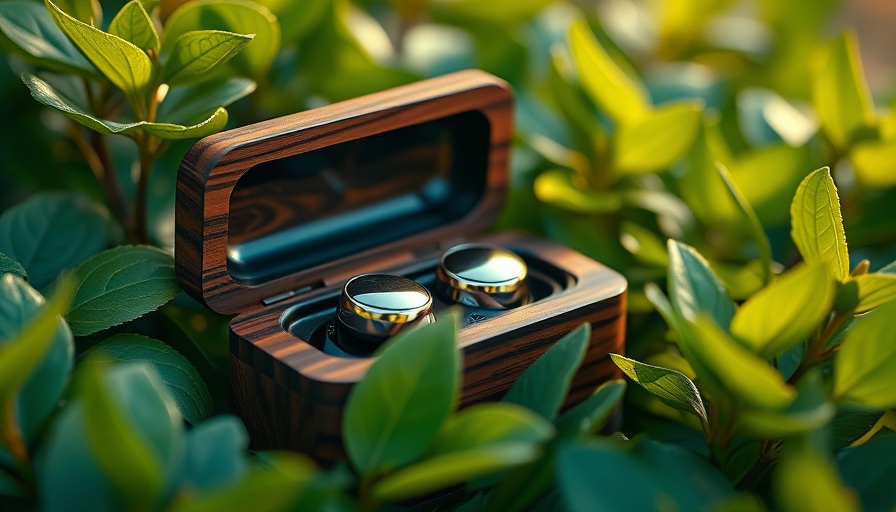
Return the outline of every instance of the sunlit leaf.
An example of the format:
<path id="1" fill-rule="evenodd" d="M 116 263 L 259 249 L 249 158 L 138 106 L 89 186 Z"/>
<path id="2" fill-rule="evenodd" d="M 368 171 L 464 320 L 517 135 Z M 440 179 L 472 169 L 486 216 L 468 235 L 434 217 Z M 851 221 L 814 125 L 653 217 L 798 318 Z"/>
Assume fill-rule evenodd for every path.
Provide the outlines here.
<path id="1" fill-rule="evenodd" d="M 837 280 L 844 281 L 849 275 L 849 258 L 837 191 L 827 166 L 813 172 L 803 180 L 798 189 L 791 206 L 792 238 L 804 260 L 809 263 L 824 263 L 829 271 Z"/>
<path id="2" fill-rule="evenodd" d="M 891 302 L 896 301 L 896 275 L 892 274 L 875 273 L 858 276 L 854 280 L 858 288 L 858 302 L 855 308 L 855 313 L 861 313 L 869 311 L 881 305 Z"/>
<path id="3" fill-rule="evenodd" d="M 892 302 L 881 306 L 861 317 L 847 333 L 839 348 L 838 356 L 834 360 L 834 396 L 841 400 L 854 402 L 868 406 L 882 409 L 896 406 L 896 382 L 893 378 L 896 368 L 896 334 L 892 326 L 893 320 L 896 316 L 896 304 Z"/>
<path id="4" fill-rule="evenodd" d="M 189 125 L 196 121 L 197 116 L 201 119 L 206 119 L 209 112 L 213 112 L 220 107 L 226 107 L 232 103 L 252 93 L 256 88 L 256 83 L 251 80 L 240 78 L 232 78 L 224 81 L 215 80 L 211 83 L 203 82 L 185 86 L 171 88 L 165 98 L 159 105 L 158 120 L 163 122 Z"/>
<path id="5" fill-rule="evenodd" d="M 634 223 L 624 221 L 620 228 L 620 243 L 630 252 L 634 255 L 642 262 L 651 265 L 662 267 L 667 267 L 669 260 L 665 242 L 656 234 L 652 231 Z"/>
<path id="6" fill-rule="evenodd" d="M 163 66 L 163 80 L 170 85 L 176 85 L 198 80 L 204 77 L 216 67 L 231 59 L 251 41 L 254 35 L 244 35 L 222 31 L 203 30 L 186 32 L 176 40 Z"/>
<path id="7" fill-rule="evenodd" d="M 896 139 L 886 141 L 869 141 L 856 144 L 849 155 L 857 179 L 864 185 L 870 187 L 891 187 L 896 185 Z"/>
<path id="8" fill-rule="evenodd" d="M 615 354 L 611 354 L 611 358 L 616 365 L 633 380 L 664 403 L 670 406 L 683 411 L 696 414 L 704 425 L 708 424 L 707 412 L 700 394 L 693 382 L 687 377 L 679 372 L 643 363 Z"/>
<path id="9" fill-rule="evenodd" d="M 64 11 L 80 21 L 93 26 L 98 27 L 102 26 L 103 16 L 102 9 L 99 0 L 61 0 L 54 3 Z"/>
<path id="10" fill-rule="evenodd" d="M 827 392 L 819 372 L 812 372 L 800 379 L 797 385 L 798 397 L 786 409 L 778 411 L 771 411 L 759 409 L 747 409 L 738 417 L 737 422 L 741 430 L 749 436 L 761 438 L 777 438 L 807 432 L 821 428 L 825 425 L 834 417 L 836 410 L 835 406 L 827 401 Z"/>
<path id="11" fill-rule="evenodd" d="M 594 214 L 618 211 L 622 205 L 621 197 L 611 192 L 596 192 L 583 190 L 575 184 L 575 180 L 582 180 L 580 176 L 567 169 L 552 169 L 542 173 L 536 178 L 534 186 L 535 193 L 539 200 L 562 208 L 576 212 Z"/>
<path id="12" fill-rule="evenodd" d="M 768 284 L 771 277 L 772 256 L 770 243 L 763 228 L 752 207 L 734 182 L 724 165 L 718 164 L 717 169 L 727 190 L 729 196 L 737 206 L 739 212 L 743 223 L 746 227 L 746 231 L 751 234 L 759 250 L 763 284 Z"/>
<path id="13" fill-rule="evenodd" d="M 843 485 L 834 466 L 820 454 L 805 447 L 801 446 L 785 454 L 777 465 L 772 484 L 775 497 L 783 512 L 801 512 L 809 510 L 836 510 L 846 512 L 859 511 L 849 492 Z"/>
<path id="14" fill-rule="evenodd" d="M 131 0 L 118 12 L 109 25 L 108 32 L 132 43 L 142 49 L 158 52 L 160 48 L 160 39 L 151 18 L 138 0 Z"/>
<path id="15" fill-rule="evenodd" d="M 28 0 L 9 0 L 0 3 L 0 30 L 26 57 L 30 61 L 48 68 L 80 75 L 97 75 L 97 70 L 82 55 L 55 23 L 46 8 L 39 3 Z"/>
<path id="16" fill-rule="evenodd" d="M 722 286 L 704 258 L 693 248 L 680 242 L 669 240 L 667 245 L 669 254 L 669 269 L 668 286 L 671 302 L 677 313 L 687 320 L 693 320 L 701 313 L 709 315 L 723 328 L 727 329 L 735 312 L 735 305 Z"/>
<path id="17" fill-rule="evenodd" d="M 665 105 L 658 108 L 634 122 L 623 124 L 615 134 L 613 154 L 615 168 L 623 173 L 652 173 L 668 169 L 690 149 L 699 132 L 703 105 L 697 102 L 685 102 Z"/>

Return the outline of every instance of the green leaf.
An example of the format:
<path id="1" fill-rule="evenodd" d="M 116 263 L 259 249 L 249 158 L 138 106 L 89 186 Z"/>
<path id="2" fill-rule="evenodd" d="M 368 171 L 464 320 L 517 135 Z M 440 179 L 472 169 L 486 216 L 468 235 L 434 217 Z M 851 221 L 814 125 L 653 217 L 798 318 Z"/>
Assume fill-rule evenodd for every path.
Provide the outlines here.
<path id="1" fill-rule="evenodd" d="M 10 258 L 1 252 L 0 253 L 0 276 L 9 273 L 26 280 L 28 279 L 27 273 L 19 262 Z M 0 217 L 0 223 L 2 223 L 2 217 Z"/>
<path id="2" fill-rule="evenodd" d="M 282 31 L 282 37 L 284 44 L 297 42 L 302 40 L 320 24 L 332 2 L 331 0 L 308 0 L 304 2 L 301 9 L 296 9 L 293 0 L 264 0 L 263 5 L 270 9 L 278 21 Z"/>
<path id="3" fill-rule="evenodd" d="M 866 312 L 886 303 L 896 301 L 896 275 L 890 274 L 875 273 L 858 276 L 853 279 L 858 288 L 858 303 L 855 308 L 855 313 L 861 313 Z"/>
<path id="4" fill-rule="evenodd" d="M 590 102 L 576 82 L 571 67 L 571 63 L 566 51 L 557 46 L 551 46 L 551 60 L 547 78 L 549 90 L 567 124 L 578 132 L 578 143 L 580 147 L 600 146 L 606 144 L 604 129 L 601 127 L 600 120 Z"/>
<path id="5" fill-rule="evenodd" d="M 58 110 L 70 118 L 102 134 L 121 134 L 133 137 L 140 131 L 144 131 L 164 139 L 179 139 L 200 137 L 222 130 L 226 124 L 228 117 L 227 110 L 219 108 L 213 112 L 205 119 L 193 125 L 185 126 L 167 123 L 151 123 L 143 121 L 131 123 L 120 123 L 96 118 L 77 102 L 53 88 L 50 84 L 28 73 L 23 73 L 22 80 L 29 88 L 33 97 L 41 103 Z"/>
<path id="6" fill-rule="evenodd" d="M 869 141 L 856 144 L 849 155 L 857 179 L 865 186 L 871 188 L 883 188 L 896 186 L 896 139 L 887 141 Z"/>
<path id="7" fill-rule="evenodd" d="M 738 426 L 747 434 L 761 439 L 778 438 L 811 431 L 821 428 L 825 425 L 834 417 L 836 410 L 835 406 L 827 401 L 827 394 L 825 386 L 818 372 L 811 372 L 800 380 L 797 385 L 798 395 L 795 401 L 786 409 L 782 411 L 771 411 L 755 409 L 743 410 L 737 420 Z"/>
<path id="8" fill-rule="evenodd" d="M 158 54 L 160 47 L 160 39 L 151 18 L 138 0 L 131 0 L 115 15 L 108 28 L 108 32 L 134 44 L 138 47 L 145 50 L 152 50 Z"/>
<path id="9" fill-rule="evenodd" d="M 812 99 L 814 108 L 824 131 L 833 145 L 841 151 L 845 150 L 853 141 L 857 131 L 872 124 L 873 116 L 873 104 L 862 69 L 855 34 L 846 31 L 834 41 L 829 48 L 823 64 L 812 76 Z"/>
<path id="10" fill-rule="evenodd" d="M 626 382 L 621 379 L 615 379 L 606 382 L 599 386 L 593 395 L 561 414 L 555 421 L 558 439 L 567 439 L 594 434 L 604 425 L 616 409 L 624 394 L 626 387 Z"/>
<path id="11" fill-rule="evenodd" d="M 839 354 L 834 360 L 834 381 L 833 394 L 839 400 L 853 402 L 880 409 L 896 407 L 896 386 L 893 376 L 896 371 L 896 345 L 892 323 L 896 310 L 896 303 L 888 303 L 877 308 L 860 318 L 847 333 L 839 348 Z"/>
<path id="12" fill-rule="evenodd" d="M 795 390 L 784 382 L 778 372 L 763 360 L 748 351 L 731 338 L 708 316 L 700 316 L 691 326 L 691 332 L 695 338 L 692 348 L 696 351 L 697 356 L 721 384 L 725 393 L 734 396 L 753 408 L 760 409 L 783 409 L 792 403 L 796 395 Z"/>
<path id="13" fill-rule="evenodd" d="M 837 453 L 836 463 L 843 480 L 843 484 L 858 494 L 863 510 L 870 512 L 875 511 L 892 511 L 896 504 L 896 487 L 893 486 L 892 475 L 896 473 L 896 436 L 877 436 L 858 446 L 846 448 Z"/>
<path id="14" fill-rule="evenodd" d="M 640 173 L 653 173 L 668 169 L 691 148 L 700 130 L 703 104 L 691 101 L 664 105 L 651 112 L 639 120 L 621 125 L 614 137 L 613 162 L 616 169 L 625 174 Z"/>
<path id="15" fill-rule="evenodd" d="M 74 267 L 87 258 L 107 247 L 109 237 L 108 216 L 103 208 L 80 195 L 60 192 L 38 193 L 25 202 L 7 210 L 0 217 L 0 251 L 19 262 L 28 273 L 31 285 L 39 289 L 45 289 L 63 270 Z"/>
<path id="16" fill-rule="evenodd" d="M 247 470 L 246 455 L 249 440 L 244 426 L 238 418 L 229 415 L 216 417 L 195 426 L 186 434 L 185 452 L 177 481 L 178 486 L 181 490 L 206 491 L 234 484 L 244 476 Z"/>
<path id="17" fill-rule="evenodd" d="M 31 62 L 55 70 L 85 76 L 97 75 L 97 70 L 81 54 L 54 22 L 46 8 L 35 2 L 28 0 L 9 0 L 0 3 L 0 30 Z"/>
<path id="18" fill-rule="evenodd" d="M 719 326 L 727 330 L 735 313 L 735 305 L 703 257 L 693 247 L 670 239 L 667 244 L 669 256 L 668 288 L 672 305 L 677 314 L 686 320 L 694 320 L 701 312 L 711 316 Z"/>
<path id="19" fill-rule="evenodd" d="M 474 0 L 451 0 L 449 1 L 438 1 L 432 2 L 433 14 L 437 17 L 446 17 L 452 20 L 474 20 L 495 23 L 505 23 L 509 20 L 516 22 L 523 21 L 535 16 L 552 2 L 551 0 L 495 0 L 485 3 Z M 407 3 L 414 5 L 415 1 Z"/>
<path id="20" fill-rule="evenodd" d="M 650 99 L 642 84 L 625 74 L 600 45 L 583 19 L 576 19 L 569 27 L 568 42 L 579 80 L 585 90 L 598 107 L 619 124 L 635 123 L 650 112 Z"/>
<path id="21" fill-rule="evenodd" d="M 280 48 L 281 36 L 278 20 L 267 7 L 256 2 L 240 0 L 198 0 L 186 3 L 174 12 L 165 23 L 165 40 L 163 44 L 163 53 L 170 54 L 181 36 L 192 31 L 217 30 L 240 34 L 253 34 L 254 38 L 230 63 L 240 74 L 259 79 L 265 78 Z M 298 10 L 303 13 L 309 12 L 307 2 Z M 293 4 L 291 10 L 296 10 Z"/>
<path id="22" fill-rule="evenodd" d="M 824 263 L 832 275 L 842 282 L 849 276 L 849 258 L 836 187 L 830 175 L 829 168 L 823 167 L 808 175 L 801 183 L 791 205 L 792 238 L 804 260 L 809 263 Z"/>
<path id="23" fill-rule="evenodd" d="M 802 266 L 789 271 L 769 286 L 761 290 L 746 301 L 736 313 L 731 324 L 731 334 L 745 346 L 762 357 L 769 358 L 780 355 L 807 338 L 830 313 L 836 290 L 835 282 L 831 278 L 822 264 Z"/>
<path id="24" fill-rule="evenodd" d="M 734 493 L 732 486 L 722 474 L 705 460 L 685 448 L 643 439 L 637 439 L 627 443 L 604 442 L 573 445 L 561 449 L 558 458 L 558 485 L 568 508 L 571 512 L 602 510 L 703 510 Z"/>
<path id="25" fill-rule="evenodd" d="M 620 243 L 641 262 L 653 266 L 664 267 L 668 266 L 669 260 L 665 244 L 656 233 L 637 224 L 630 222 L 623 222 L 620 227 Z"/>
<path id="26" fill-rule="evenodd" d="M 385 477 L 374 486 L 374 496 L 381 500 L 396 501 L 422 495 L 488 474 L 532 461 L 540 452 L 538 445 L 550 439 L 554 432 L 552 425 L 540 416 L 524 408 L 512 404 L 494 403 L 474 405 L 461 411 L 448 419 L 435 439 L 424 460 L 397 471 Z"/>
<path id="27" fill-rule="evenodd" d="M 837 415 L 831 420 L 830 427 L 831 449 L 836 451 L 849 446 L 869 432 L 883 415 L 883 410 L 870 410 L 864 407 L 844 404 L 838 404 Z"/>
<path id="28" fill-rule="evenodd" d="M 361 382 L 352 389 L 346 404 L 343 423 L 343 434 L 349 459 L 362 475 L 374 475 L 414 461 L 425 452 L 456 404 L 460 379 L 460 355 L 455 343 L 455 318 L 450 316 L 429 325 L 400 334 L 387 342 Z"/>
<path id="29" fill-rule="evenodd" d="M 615 354 L 610 354 L 614 363 L 633 380 L 664 403 L 676 409 L 695 414 L 700 418 L 701 424 L 708 429 L 708 416 L 701 395 L 691 379 L 679 372 L 643 363 Z"/>
<path id="30" fill-rule="evenodd" d="M 61 8 L 60 9 L 69 14 L 78 20 L 90 25 L 97 27 L 101 27 L 103 16 L 102 9 L 99 0 L 61 0 L 54 3 Z"/>
<path id="31" fill-rule="evenodd" d="M 256 88 L 256 83 L 250 80 L 241 78 L 233 78 L 223 81 L 216 80 L 187 86 L 171 88 L 163 101 L 159 104 L 158 119 L 165 122 L 190 125 L 198 119 L 208 119 L 208 113 L 216 111 L 220 107 L 226 107 L 232 103 L 252 93 Z"/>
<path id="32" fill-rule="evenodd" d="M 737 160 L 726 162 L 732 177 L 748 203 L 751 205 L 762 225 L 770 227 L 784 225 L 790 221 L 790 205 L 800 183 L 811 168 L 812 157 L 809 144 L 794 148 L 783 143 L 759 148 L 738 156 Z"/>
<path id="33" fill-rule="evenodd" d="M 821 455 L 804 447 L 786 452 L 774 471 L 772 486 L 776 500 L 783 512 L 802 512 L 812 510 L 834 510 L 846 512 L 859 511 L 849 492 L 842 484 L 833 465 Z"/>
<path id="34" fill-rule="evenodd" d="M 553 420 L 563 404 L 576 371 L 583 362 L 590 340 L 590 324 L 586 323 L 572 331 L 559 340 L 546 352 L 533 363 L 510 388 L 503 398 L 504 402 L 515 403 L 528 408 L 549 420 Z"/>
<path id="35" fill-rule="evenodd" d="M 139 317 L 158 308 L 173 298 L 180 289 L 174 273 L 174 264 L 172 256 L 161 250 L 146 246 L 121 246 L 101 253 L 85 261 L 74 271 L 77 285 L 70 309 L 66 316 L 74 334 L 80 336 L 91 334 Z"/>
<path id="36" fill-rule="evenodd" d="M 576 181 L 581 181 L 581 177 L 572 171 L 558 168 L 548 170 L 538 175 L 534 184 L 535 194 L 539 200 L 566 210 L 588 214 L 596 214 L 614 212 L 620 210 L 622 203 L 620 195 L 609 192 L 588 191 L 581 186 L 577 186 Z"/>
<path id="37" fill-rule="evenodd" d="M 144 51 L 128 41 L 77 20 L 64 12 L 49 0 L 45 0 L 51 15 L 58 26 L 101 72 L 134 103 L 140 98 L 153 79 L 153 64 Z"/>
<path id="38" fill-rule="evenodd" d="M 196 81 L 205 77 L 215 68 L 231 59 L 250 42 L 255 35 L 243 35 L 229 32 L 208 30 L 186 32 L 176 40 L 166 61 L 163 66 L 163 80 L 170 85 L 176 85 Z"/>
<path id="39" fill-rule="evenodd" d="M 729 196 L 737 207 L 743 222 L 747 227 L 747 231 L 750 232 L 759 249 L 763 285 L 767 285 L 771 278 L 772 256 L 770 243 L 762 226 L 752 207 L 750 205 L 733 180 L 727 169 L 722 164 L 717 164 L 717 169 L 727 190 Z"/>
<path id="40" fill-rule="evenodd" d="M 205 384 L 192 364 L 175 350 L 158 340 L 134 334 L 119 334 L 100 343 L 89 350 L 86 354 L 96 354 L 101 358 L 121 362 L 140 361 L 151 363 L 156 369 L 178 407 L 179 411 L 186 421 L 194 425 L 211 414 L 213 406 L 211 396 Z"/>

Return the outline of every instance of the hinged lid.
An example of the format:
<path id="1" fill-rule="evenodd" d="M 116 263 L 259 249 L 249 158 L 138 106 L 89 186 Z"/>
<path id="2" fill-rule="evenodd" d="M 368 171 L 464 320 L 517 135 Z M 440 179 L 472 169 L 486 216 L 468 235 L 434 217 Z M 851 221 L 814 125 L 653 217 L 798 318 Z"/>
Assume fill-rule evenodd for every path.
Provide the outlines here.
<path id="1" fill-rule="evenodd" d="M 219 313 L 231 314 L 262 306 L 264 299 L 298 290 L 365 267 L 380 260 L 432 246 L 442 241 L 478 232 L 494 222 L 504 201 L 512 136 L 512 95 L 506 83 L 482 71 L 464 71 L 212 135 L 199 141 L 183 159 L 177 179 L 175 257 L 178 276 L 187 292 Z"/>

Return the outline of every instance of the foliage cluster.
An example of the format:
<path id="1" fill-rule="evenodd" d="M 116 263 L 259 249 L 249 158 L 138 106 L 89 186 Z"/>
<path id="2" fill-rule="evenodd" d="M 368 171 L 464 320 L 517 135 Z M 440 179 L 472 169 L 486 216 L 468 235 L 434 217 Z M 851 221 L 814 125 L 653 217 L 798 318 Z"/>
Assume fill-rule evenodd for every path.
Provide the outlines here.
<path id="1" fill-rule="evenodd" d="M 853 33 L 822 37 L 835 2 L 756 0 L 749 12 L 729 0 L 662 2 L 601 2 L 595 7 L 543 0 L 363 0 L 353 3 L 342 0 L 136 0 L 118 3 L 110 20 L 96 0 L 3 0 L 0 4 L 0 40 L 15 74 L 0 74 L 0 94 L 18 128 L 0 141 L 4 186 L 0 199 L 0 503 L 18 508 L 111 510 L 376 509 L 396 504 L 459 510 L 820 510 L 893 510 L 896 494 L 890 483 L 896 457 L 896 328 L 896 216 L 896 110 L 871 96 Z M 582 360 L 589 329 L 575 330 L 532 366 L 501 402 L 456 410 L 461 368 L 450 318 L 391 340 L 348 402 L 344 427 L 349 463 L 324 470 L 296 454 L 248 452 L 245 429 L 226 412 L 227 320 L 209 313 L 179 291 L 169 251 L 173 237 L 173 178 L 179 158 L 196 138 L 222 129 L 466 67 L 486 68 L 517 88 L 517 139 L 509 204 L 500 226 L 535 230 L 622 271 L 630 281 L 627 353 L 612 359 L 637 386 L 628 387 L 621 433 L 598 435 L 623 397 L 625 381 L 608 382 L 580 405 L 560 412 L 573 374 Z M 37 102 L 19 101 L 26 89 Z"/>

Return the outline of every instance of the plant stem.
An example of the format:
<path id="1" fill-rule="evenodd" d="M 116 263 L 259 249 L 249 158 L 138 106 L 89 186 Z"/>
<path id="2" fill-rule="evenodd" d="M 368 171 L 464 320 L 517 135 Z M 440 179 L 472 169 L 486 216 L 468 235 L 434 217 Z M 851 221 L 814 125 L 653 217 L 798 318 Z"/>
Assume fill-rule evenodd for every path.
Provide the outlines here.
<path id="1" fill-rule="evenodd" d="M 7 449 L 9 453 L 12 457 L 19 471 L 24 474 L 28 472 L 30 467 L 30 458 L 24 437 L 16 422 L 15 400 L 10 396 L 6 402 L 5 410 L 0 415 L 0 434 L 2 434 L 2 443 Z"/>
<path id="2" fill-rule="evenodd" d="M 764 440 L 762 446 L 759 458 L 737 484 L 736 489 L 741 491 L 750 489 L 777 459 L 777 452 L 781 442 L 780 440 Z"/>
<path id="3" fill-rule="evenodd" d="M 375 512 L 379 507 L 379 502 L 373 497 L 372 492 L 373 480 L 369 477 L 362 477 L 360 482 L 359 495 L 360 507 L 362 512 Z"/>

